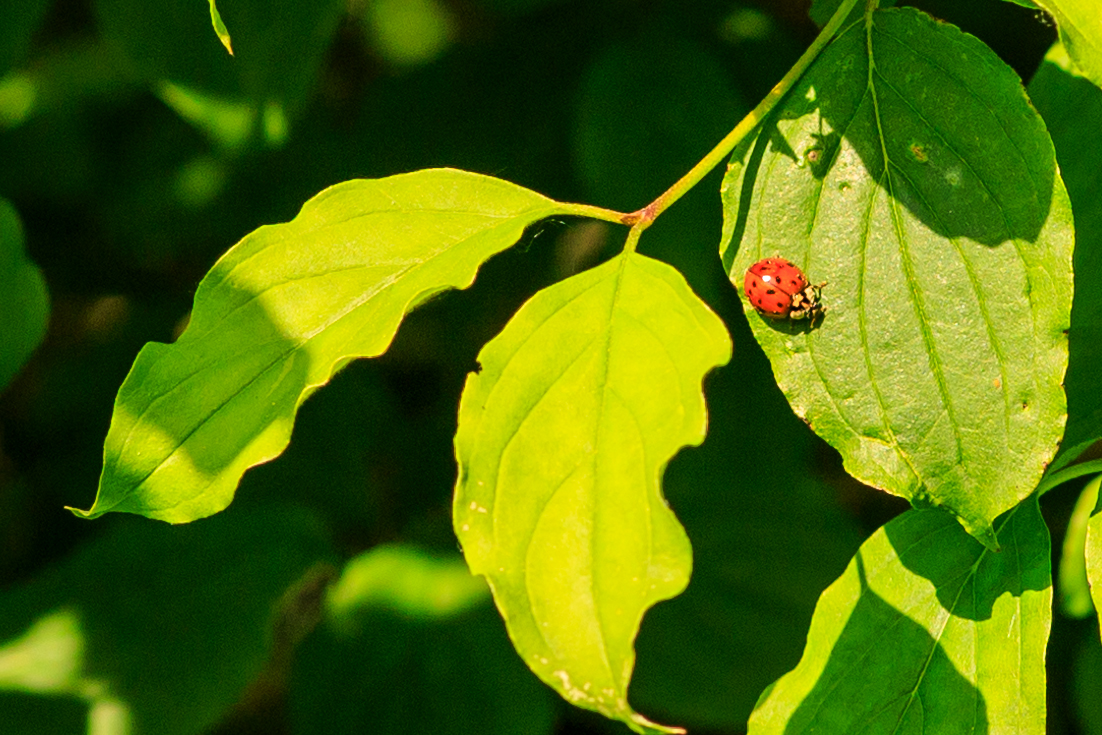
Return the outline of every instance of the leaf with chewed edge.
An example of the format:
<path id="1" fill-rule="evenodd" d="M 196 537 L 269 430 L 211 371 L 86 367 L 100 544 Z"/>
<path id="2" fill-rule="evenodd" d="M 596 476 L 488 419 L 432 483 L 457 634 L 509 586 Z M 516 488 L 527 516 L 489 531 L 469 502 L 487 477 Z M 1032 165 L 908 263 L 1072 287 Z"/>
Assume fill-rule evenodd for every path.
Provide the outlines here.
<path id="1" fill-rule="evenodd" d="M 681 730 L 656 725 L 632 710 L 626 698 L 634 662 L 633 642 L 646 609 L 681 592 L 688 582 L 692 553 L 687 537 L 662 496 L 659 484 L 666 464 L 681 447 L 702 442 L 708 421 L 700 383 L 708 371 L 729 361 L 732 345 L 723 324 L 670 265 L 627 251 L 612 260 L 537 293 L 480 353 L 481 372 L 469 376 L 461 403 L 455 444 L 460 470 L 454 501 L 454 525 L 472 572 L 486 576 L 515 646 L 531 669 L 570 702 L 621 721 L 637 732 Z"/>
<path id="2" fill-rule="evenodd" d="M 150 343 L 143 348 L 118 395 L 105 446 L 104 468 L 94 506 L 76 513 L 89 519 L 110 511 L 132 512 L 178 524 L 214 514 L 229 505 L 241 475 L 250 467 L 278 456 L 287 445 L 298 406 L 349 359 L 381 355 L 388 347 L 403 317 L 414 307 L 444 289 L 469 287 L 483 261 L 514 244 L 527 226 L 550 215 L 575 213 L 586 208 L 557 202 L 503 180 L 457 170 L 442 169 L 338 184 L 310 200 L 292 222 L 262 227 L 247 236 L 218 261 L 198 287 L 190 325 L 175 344 Z"/>

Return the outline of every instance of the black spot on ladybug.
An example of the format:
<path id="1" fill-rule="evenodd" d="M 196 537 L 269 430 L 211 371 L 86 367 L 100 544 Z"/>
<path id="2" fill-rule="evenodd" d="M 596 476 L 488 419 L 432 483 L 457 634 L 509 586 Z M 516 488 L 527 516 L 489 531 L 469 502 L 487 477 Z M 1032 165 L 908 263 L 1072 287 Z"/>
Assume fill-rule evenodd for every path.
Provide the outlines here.
<path id="1" fill-rule="evenodd" d="M 773 289 L 767 289 L 765 293 L 769 295 L 773 295 L 777 292 Z"/>

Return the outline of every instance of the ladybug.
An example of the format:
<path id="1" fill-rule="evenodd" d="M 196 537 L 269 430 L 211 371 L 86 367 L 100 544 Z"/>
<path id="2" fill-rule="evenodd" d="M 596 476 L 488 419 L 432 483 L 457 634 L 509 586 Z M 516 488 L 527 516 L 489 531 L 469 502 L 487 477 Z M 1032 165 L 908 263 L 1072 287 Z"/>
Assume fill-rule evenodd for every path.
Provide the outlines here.
<path id="1" fill-rule="evenodd" d="M 744 293 L 757 311 L 764 316 L 772 319 L 809 320 L 813 323 L 826 311 L 820 302 L 820 292 L 825 283 L 811 285 L 803 272 L 794 264 L 784 259 L 774 257 L 761 260 L 755 263 L 746 271 L 744 279 Z"/>

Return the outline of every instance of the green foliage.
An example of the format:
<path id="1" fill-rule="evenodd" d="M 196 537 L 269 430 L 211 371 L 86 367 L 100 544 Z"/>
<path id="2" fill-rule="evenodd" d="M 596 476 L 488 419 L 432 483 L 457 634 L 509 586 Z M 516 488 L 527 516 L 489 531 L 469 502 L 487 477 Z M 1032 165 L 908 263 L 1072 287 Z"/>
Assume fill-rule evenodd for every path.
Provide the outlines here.
<path id="1" fill-rule="evenodd" d="M 993 549 L 992 521 L 1031 492 L 1055 451 L 1065 422 L 1065 397 L 1060 384 L 1067 362 L 1066 333 L 1071 297 L 1072 216 L 1042 121 L 1030 108 L 1015 75 L 981 43 L 916 11 L 890 9 L 849 27 L 816 62 L 769 121 L 738 150 L 724 183 L 725 223 L 721 254 L 734 282 L 759 258 L 779 255 L 800 264 L 813 282 L 824 281 L 828 313 L 817 328 L 793 330 L 751 312 L 751 325 L 795 411 L 842 454 L 847 470 L 859 479 L 922 505 L 942 506 L 953 511 L 972 534 Z"/>
<path id="2" fill-rule="evenodd" d="M 484 582 L 471 576 L 459 555 L 438 556 L 407 546 L 382 546 L 350 560 L 329 594 L 322 626 L 300 649 L 292 674 L 292 721 L 295 733 L 335 735 L 361 732 L 368 721 L 372 732 L 379 734 L 421 732 L 448 735 L 501 735 L 550 733 L 553 722 L 552 694 L 524 672 L 498 622 Z"/>
<path id="3" fill-rule="evenodd" d="M 1001 551 L 995 554 L 974 541 L 945 513 L 911 510 L 893 520 L 864 543 L 843 575 L 823 593 L 809 631 L 806 651 L 798 667 L 767 690 L 751 718 L 749 733 L 862 732 L 918 732 L 965 733 L 1010 731 L 1040 733 L 1045 731 L 1045 652 L 1051 620 L 1051 583 L 1049 571 L 1049 536 L 1035 498 L 1009 512 L 995 524 Z"/>
<path id="4" fill-rule="evenodd" d="M 1102 86 L 1102 14 L 1095 0 L 1036 0 L 1036 4 L 1053 16 L 1059 27 L 1061 39 L 1071 59 L 1081 72 L 1096 85 Z"/>
<path id="5" fill-rule="evenodd" d="M 1065 382 L 1068 399 L 1068 422 L 1061 449 L 1052 466 L 1057 469 L 1072 461 L 1102 435 L 1102 392 L 1099 388 L 1099 367 L 1102 363 L 1102 289 L 1095 287 L 1102 279 L 1102 171 L 1096 163 L 1102 152 L 1102 140 L 1098 135 L 1098 125 L 1102 118 L 1102 91 L 1078 75 L 1062 45 L 1057 43 L 1050 50 L 1029 86 L 1030 98 L 1044 118 L 1054 143 L 1062 177 L 1066 183 L 1076 223 L 1076 245 L 1073 262 L 1076 286 L 1069 337 L 1069 363 Z"/>
<path id="6" fill-rule="evenodd" d="M 571 208 L 506 182 L 458 171 L 430 170 L 373 181 L 353 181 L 330 188 L 307 203 L 292 222 L 258 229 L 225 255 L 199 286 L 189 327 L 174 345 L 150 344 L 143 349 L 119 394 L 105 448 L 104 468 L 95 504 L 82 516 L 95 517 L 109 511 L 133 512 L 179 524 L 207 516 L 226 508 L 245 469 L 279 455 L 288 443 L 295 414 L 301 402 L 352 357 L 375 357 L 387 349 L 407 312 L 445 289 L 468 287 L 484 260 L 514 243 L 531 223 Z"/>
<path id="7" fill-rule="evenodd" d="M 531 0 L 312 2 L 92 0 L 84 14 L 32 0 L 0 13 L 0 196 L 0 325 L 0 539 L 0 722 L 14 731 L 108 735 L 268 732 L 612 733 L 625 731 L 789 732 L 1088 732 L 1101 721 L 1102 646 L 1093 613 L 1102 584 L 1101 510 L 1093 495 L 1052 490 L 1102 467 L 1085 452 L 1101 437 L 1102 261 L 1102 91 L 1089 80 L 1101 34 L 1082 2 L 1048 1 L 1062 38 L 1021 92 L 1057 30 L 1047 14 L 993 0 L 908 2 L 973 34 L 886 0 L 814 0 L 809 21 L 791 3 Z M 740 298 L 742 270 L 761 255 L 790 257 L 824 287 L 825 318 L 811 326 L 764 320 Z M 1054 616 L 1047 519 L 1060 547 L 1059 609 L 1082 620 Z M 87 525 L 59 508 L 89 495 L 98 472 L 102 482 Z M 219 511 L 226 513 L 178 529 L 112 513 L 121 510 L 181 524 Z"/>
<path id="8" fill-rule="evenodd" d="M 79 701 L 82 720 L 127 723 L 127 730 L 107 729 L 101 731 L 174 735 L 201 732 L 214 723 L 264 667 L 273 650 L 268 623 L 285 589 L 332 554 L 315 519 L 295 509 L 242 509 L 201 525 L 179 530 L 132 520 L 117 523 L 112 531 L 54 570 L 28 584 L 5 591 L 0 608 L 0 638 L 8 642 L 0 650 L 0 689 L 10 694 L 35 694 L 49 698 L 46 709 Z M 11 701 L 0 696 L 0 711 L 9 732 L 42 732 L 38 708 L 29 708 L 23 721 Z"/>
<path id="9" fill-rule="evenodd" d="M 6 386 L 44 337 L 49 314 L 49 297 L 46 285 L 38 268 L 28 260 L 24 251 L 24 237 L 19 217 L 9 202 L 0 198 L 0 391 Z"/>
<path id="10" fill-rule="evenodd" d="M 225 25 L 217 8 L 215 0 L 210 0 L 210 10 L 212 25 L 214 30 L 220 41 L 229 53 L 233 55 L 232 42 L 231 37 Z"/>
<path id="11" fill-rule="evenodd" d="M 1089 584 L 1091 596 L 1096 614 L 1102 609 L 1102 496 L 1099 492 L 1100 478 L 1094 478 L 1084 492 L 1084 496 L 1089 498 L 1093 495 L 1096 501 L 1092 512 L 1087 522 L 1086 536 L 1084 540 L 1086 563 L 1086 574 Z M 1102 615 L 1098 622 L 1102 627 Z"/>
<path id="12" fill-rule="evenodd" d="M 505 330 L 478 355 L 482 370 L 468 379 L 460 409 L 455 451 L 460 467 L 453 512 L 456 532 L 473 573 L 486 575 L 516 647 L 531 669 L 569 701 L 624 721 L 638 732 L 659 728 L 628 707 L 627 688 L 635 660 L 632 644 L 645 609 L 681 592 L 688 581 L 692 556 L 686 536 L 662 498 L 659 483 L 665 465 L 680 447 L 702 442 L 707 424 L 700 382 L 707 371 L 729 361 L 731 344 L 722 324 L 692 292 L 679 273 L 667 265 L 629 252 L 541 292 L 517 312 Z"/>

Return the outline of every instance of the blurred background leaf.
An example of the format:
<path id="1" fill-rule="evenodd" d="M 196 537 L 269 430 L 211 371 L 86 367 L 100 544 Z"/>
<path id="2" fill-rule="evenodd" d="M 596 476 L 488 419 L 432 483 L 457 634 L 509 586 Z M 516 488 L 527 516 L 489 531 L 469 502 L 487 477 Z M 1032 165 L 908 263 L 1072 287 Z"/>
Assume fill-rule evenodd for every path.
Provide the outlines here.
<path id="1" fill-rule="evenodd" d="M 0 392 L 4 389 L 41 341 L 45 334 L 49 313 L 49 298 L 44 280 L 38 268 L 26 259 L 22 226 L 17 214 L 9 202 L 0 198 Z"/>

